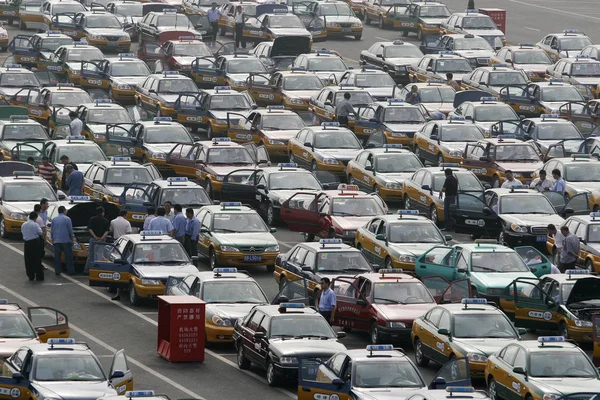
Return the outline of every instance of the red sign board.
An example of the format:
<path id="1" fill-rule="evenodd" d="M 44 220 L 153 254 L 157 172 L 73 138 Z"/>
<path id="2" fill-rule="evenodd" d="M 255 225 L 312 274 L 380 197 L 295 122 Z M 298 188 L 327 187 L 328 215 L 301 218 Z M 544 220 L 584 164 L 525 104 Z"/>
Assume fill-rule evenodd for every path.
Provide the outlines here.
<path id="1" fill-rule="evenodd" d="M 171 362 L 204 362 L 205 338 L 205 302 L 193 296 L 158 296 L 158 333 L 157 350 L 159 355 Z"/>
<path id="2" fill-rule="evenodd" d="M 486 14 L 490 17 L 501 31 L 506 34 L 506 10 L 494 8 L 478 8 L 479 12 Z"/>

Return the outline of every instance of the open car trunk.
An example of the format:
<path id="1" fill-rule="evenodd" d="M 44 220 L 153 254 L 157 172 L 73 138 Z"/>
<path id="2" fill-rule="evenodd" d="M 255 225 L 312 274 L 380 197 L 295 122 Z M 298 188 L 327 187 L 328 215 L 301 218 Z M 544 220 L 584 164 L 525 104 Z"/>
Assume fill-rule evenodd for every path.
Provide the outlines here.
<path id="1" fill-rule="evenodd" d="M 593 315 L 600 313 L 600 280 L 596 277 L 590 277 L 588 278 L 581 278 L 576 280 L 570 293 L 565 302 L 566 307 L 579 319 L 582 320 L 592 322 Z"/>
<path id="2" fill-rule="evenodd" d="M 96 208 L 101 205 L 105 210 L 105 214 L 104 216 L 109 222 L 118 217 L 120 209 L 114 204 L 106 202 L 96 201 L 91 202 L 79 203 L 68 209 L 67 215 L 71 218 L 73 227 L 74 234 L 80 243 L 89 243 L 90 238 L 91 236 L 87 227 L 90 219 L 91 218 L 96 215 Z"/>
<path id="3" fill-rule="evenodd" d="M 270 55 L 272 59 L 274 57 L 287 56 L 296 56 L 305 53 L 309 53 L 311 49 L 311 37 L 295 36 L 287 36 L 283 37 L 279 37 L 274 39 L 274 40 Z"/>

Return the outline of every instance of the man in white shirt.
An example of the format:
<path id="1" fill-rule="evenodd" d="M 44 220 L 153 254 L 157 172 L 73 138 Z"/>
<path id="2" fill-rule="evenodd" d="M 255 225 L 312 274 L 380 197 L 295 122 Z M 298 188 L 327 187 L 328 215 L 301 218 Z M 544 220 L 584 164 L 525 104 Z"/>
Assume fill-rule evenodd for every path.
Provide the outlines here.
<path id="1" fill-rule="evenodd" d="M 505 171 L 506 181 L 502 184 L 501 188 L 511 188 L 514 186 L 521 186 L 522 182 L 514 177 L 514 176 L 511 170 L 507 170 Z"/>
<path id="2" fill-rule="evenodd" d="M 69 124 L 71 137 L 72 136 L 81 136 L 83 128 L 83 123 L 78 117 L 76 112 L 72 110 L 69 114 L 71 121 Z"/>
<path id="3" fill-rule="evenodd" d="M 126 210 L 122 210 L 117 218 L 111 221 L 110 226 L 110 231 L 112 235 L 115 240 L 128 233 L 132 233 L 131 223 L 125 219 L 127 212 Z"/>
<path id="4" fill-rule="evenodd" d="M 153 218 L 154 219 L 156 217 L 155 212 L 156 214 L 156 209 L 153 207 L 148 207 L 147 211 L 147 215 L 144 222 L 143 229 L 144 230 L 149 230 L 149 226 Z"/>
<path id="5" fill-rule="evenodd" d="M 171 201 L 165 201 L 164 205 L 165 211 L 165 217 L 172 223 L 175 217 L 175 216 L 173 208 Z"/>
<path id="6" fill-rule="evenodd" d="M 539 171 L 539 177 L 533 180 L 530 186 L 531 189 L 535 189 L 539 191 L 540 192 L 547 191 L 551 190 L 553 186 L 553 182 L 547 179 L 547 175 L 546 171 L 542 169 L 542 170 Z"/>
<path id="7" fill-rule="evenodd" d="M 560 231 L 556 228 L 554 224 L 550 224 L 547 226 L 548 236 L 554 238 L 554 243 L 557 251 L 554 257 L 553 263 L 558 267 L 560 272 L 560 253 L 561 255 L 564 239 L 564 237 Z"/>

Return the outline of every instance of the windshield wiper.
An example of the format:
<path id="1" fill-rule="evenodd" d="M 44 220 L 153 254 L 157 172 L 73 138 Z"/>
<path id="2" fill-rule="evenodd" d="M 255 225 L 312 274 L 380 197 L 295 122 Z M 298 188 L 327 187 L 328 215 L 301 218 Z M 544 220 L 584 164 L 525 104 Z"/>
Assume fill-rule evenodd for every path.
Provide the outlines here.
<path id="1" fill-rule="evenodd" d="M 219 231 L 235 233 L 239 231 L 236 230 L 223 228 L 215 228 L 214 231 Z"/>
<path id="2" fill-rule="evenodd" d="M 389 302 L 395 304 L 405 304 L 402 302 L 397 300 L 385 298 L 375 297 L 374 296 L 374 300 L 380 300 Z"/>
<path id="3" fill-rule="evenodd" d="M 315 338 L 326 339 L 330 339 L 330 337 L 325 335 L 315 335 L 309 334 L 311 335 L 299 335 L 294 337 L 297 338 Z"/>
<path id="4" fill-rule="evenodd" d="M 319 269 L 316 271 L 321 272 L 334 272 L 336 273 L 343 272 L 343 270 L 331 269 Z"/>
<path id="5" fill-rule="evenodd" d="M 369 269 L 363 268 L 344 268 L 343 271 L 370 271 Z"/>

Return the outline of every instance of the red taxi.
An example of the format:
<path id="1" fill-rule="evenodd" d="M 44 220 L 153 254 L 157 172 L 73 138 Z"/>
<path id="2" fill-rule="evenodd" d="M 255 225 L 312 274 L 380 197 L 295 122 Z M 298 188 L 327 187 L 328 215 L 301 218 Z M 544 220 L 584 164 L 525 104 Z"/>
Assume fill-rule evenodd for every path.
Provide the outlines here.
<path id="1" fill-rule="evenodd" d="M 327 190 L 319 192 L 298 192 L 292 196 L 281 205 L 281 218 L 288 226 L 290 230 L 304 233 L 305 241 L 313 241 L 316 235 L 322 238 L 340 238 L 345 242 L 353 244 L 357 229 L 365 224 L 375 216 L 386 214 L 388 209 L 384 201 L 375 193 L 368 194 L 359 190 L 357 185 L 340 184 L 337 190 Z"/>
<path id="2" fill-rule="evenodd" d="M 168 40 L 161 45 L 159 52 L 159 59 L 160 63 L 156 64 L 160 70 L 176 70 L 183 74 L 189 75 L 191 71 L 191 64 L 199 57 L 207 57 L 215 59 L 208 45 L 201 41 L 201 37 L 189 36 L 181 36 L 176 40 Z"/>

